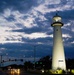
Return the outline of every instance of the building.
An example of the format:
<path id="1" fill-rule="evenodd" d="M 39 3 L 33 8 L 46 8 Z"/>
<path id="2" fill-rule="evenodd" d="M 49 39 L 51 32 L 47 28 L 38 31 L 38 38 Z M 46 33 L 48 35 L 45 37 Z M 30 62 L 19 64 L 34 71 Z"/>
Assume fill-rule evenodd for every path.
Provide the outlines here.
<path id="1" fill-rule="evenodd" d="M 63 70 L 66 70 L 66 65 L 65 58 L 64 49 L 62 36 L 62 32 L 61 28 L 63 25 L 61 18 L 62 19 L 57 13 L 53 18 L 53 23 L 51 25 L 53 28 L 53 45 L 52 58 L 52 70 L 55 70 L 59 68 Z"/>

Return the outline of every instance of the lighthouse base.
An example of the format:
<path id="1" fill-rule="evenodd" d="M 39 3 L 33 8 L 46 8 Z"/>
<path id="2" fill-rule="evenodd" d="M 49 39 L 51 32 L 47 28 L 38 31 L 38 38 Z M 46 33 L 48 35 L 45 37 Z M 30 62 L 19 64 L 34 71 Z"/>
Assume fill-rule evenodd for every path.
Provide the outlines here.
<path id="1" fill-rule="evenodd" d="M 65 74 L 66 72 L 66 71 L 59 68 L 55 70 L 50 70 L 50 73 L 53 74 Z"/>

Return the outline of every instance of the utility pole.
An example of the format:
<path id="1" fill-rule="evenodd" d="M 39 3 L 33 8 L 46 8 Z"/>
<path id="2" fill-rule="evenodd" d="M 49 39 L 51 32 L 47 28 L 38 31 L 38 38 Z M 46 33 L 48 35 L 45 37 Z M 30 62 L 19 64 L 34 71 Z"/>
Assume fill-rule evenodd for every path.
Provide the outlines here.
<path id="1" fill-rule="evenodd" d="M 35 61 L 36 53 L 36 44 L 34 47 L 34 71 L 35 69 L 35 63 L 36 59 Z"/>
<path id="2" fill-rule="evenodd" d="M 0 55 L 0 67 L 2 67 L 2 55 Z"/>

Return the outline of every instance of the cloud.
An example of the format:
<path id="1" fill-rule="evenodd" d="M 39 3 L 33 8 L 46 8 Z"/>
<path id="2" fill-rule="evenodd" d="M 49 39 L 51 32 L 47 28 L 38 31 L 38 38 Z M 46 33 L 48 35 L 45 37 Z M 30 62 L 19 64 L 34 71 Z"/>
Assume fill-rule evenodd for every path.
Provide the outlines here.
<path id="1" fill-rule="evenodd" d="M 73 2 L 74 1 L 69 1 L 65 0 L 64 2 L 66 3 L 64 5 L 61 0 L 53 1 L 55 0 L 40 0 L 41 4 L 40 4 L 36 7 L 33 9 L 36 10 L 42 13 L 43 14 L 49 13 L 57 11 L 61 11 L 70 10 L 74 9 Z M 50 7 L 50 5 L 51 5 L 51 6 Z"/>
<path id="2" fill-rule="evenodd" d="M 30 40 L 33 39 L 44 38 L 48 37 L 52 37 L 52 35 L 47 35 L 46 33 L 38 32 L 34 32 L 36 33 L 26 34 L 25 33 L 24 38 L 29 38 Z"/>
<path id="3" fill-rule="evenodd" d="M 36 60 L 41 57 L 47 55 L 51 54 L 53 46 L 53 28 L 51 27 L 52 17 L 55 15 L 56 11 L 56 10 L 60 12 L 58 13 L 62 18 L 62 22 L 63 20 L 64 26 L 62 28 L 62 36 L 64 41 L 65 51 L 70 51 L 72 53 L 73 48 L 74 44 L 74 15 L 73 17 L 74 11 L 74 0 L 13 0 L 1 0 L 0 3 L 0 54 L 5 55 L 7 52 L 7 57 L 6 55 L 4 59 L 7 59 L 8 61 L 8 58 L 14 59 L 20 57 L 18 58 L 23 58 L 25 60 L 30 60 L 32 61 L 34 57 L 33 56 L 34 45 L 37 45 L 36 50 Z M 72 49 L 68 49 L 69 48 L 70 48 Z M 67 53 L 69 54 L 69 52 Z M 24 56 L 25 54 L 25 58 Z"/>
<path id="4" fill-rule="evenodd" d="M 72 41 L 71 44 L 74 44 L 74 41 Z"/>
<path id="5" fill-rule="evenodd" d="M 40 4 L 44 3 L 48 5 L 54 4 L 58 4 L 62 1 L 60 0 L 55 1 L 53 0 L 38 0 L 37 3 Z"/>
<path id="6" fill-rule="evenodd" d="M 6 48 L 0 48 L 0 52 L 2 50 L 6 50 Z"/>
<path id="7" fill-rule="evenodd" d="M 3 16 L 7 18 L 8 17 L 10 16 L 12 11 L 9 9 L 5 9 L 4 12 Z"/>
<path id="8" fill-rule="evenodd" d="M 71 25 L 70 21 L 69 23 L 65 24 L 64 27 L 72 26 Z"/>
<path id="9" fill-rule="evenodd" d="M 61 0 L 53 1 L 55 0 L 45 0 L 45 3 L 49 5 L 54 4 L 58 4 L 62 1 Z"/>
<path id="10" fill-rule="evenodd" d="M 32 32 L 31 34 L 27 34 L 24 32 L 25 33 L 21 32 L 16 32 L 13 30 L 17 30 L 21 29 L 22 31 L 23 27 L 26 28 L 24 27 L 29 28 L 31 28 L 35 26 L 35 27 L 39 27 L 37 25 L 37 23 L 35 23 L 35 19 L 37 18 L 41 19 L 38 21 L 42 21 L 47 20 L 41 13 L 40 15 L 37 11 L 32 12 L 34 13 L 33 15 L 31 10 L 31 14 L 30 12 L 25 14 L 20 13 L 17 9 L 17 11 L 7 8 L 9 9 L 5 9 L 4 12 L 4 14 L 3 12 L 0 16 L 0 34 L 1 32 L 0 36 L 1 40 L 0 38 L 0 43 L 23 43 L 22 37 L 23 38 L 35 39 L 39 38 L 52 37 L 50 34 L 50 36 L 45 33 L 40 32 L 34 33 Z M 12 18 L 13 18 L 11 22 L 10 19 Z M 26 18 L 23 17 L 27 16 L 26 17 Z"/>
<path id="11" fill-rule="evenodd" d="M 23 29 L 23 27 L 25 27 L 30 28 L 34 26 L 34 23 L 32 26 L 31 22 L 34 22 L 31 20 L 34 20 L 30 17 L 27 18 L 29 19 L 24 20 L 22 17 L 26 15 L 22 14 L 18 11 L 13 11 L 10 9 L 5 9 L 3 14 L 0 15 L 0 34 L 1 32 L 0 37 L 0 43 L 13 43 L 11 42 L 15 43 L 13 42 L 17 43 L 20 42 L 21 43 L 22 42 L 21 39 L 23 37 L 19 36 L 23 34 L 21 33 L 17 32 L 19 33 L 15 32 L 15 33 L 11 31 L 19 29 Z M 12 16 L 15 20 L 14 21 L 10 21 L 6 19 L 12 15 L 14 16 Z M 20 23 L 21 24 L 21 28 L 19 25 L 16 25 Z"/>
<path id="12" fill-rule="evenodd" d="M 29 1 L 30 0 L 22 0 L 24 1 L 17 0 L 19 1 L 15 0 L 15 1 L 12 0 L 10 4 L 9 4 L 10 0 L 9 2 L 7 1 L 8 2 L 5 1 L 6 4 L 4 5 L 8 4 L 8 6 L 5 8 L 4 8 L 2 13 L 0 13 L 0 43 L 22 43 L 20 44 L 25 43 L 33 43 L 35 40 L 36 44 L 40 44 L 40 45 L 45 43 L 52 44 L 53 33 L 52 35 L 53 30 L 50 28 L 52 28 L 50 24 L 51 24 L 51 20 L 53 16 L 57 9 L 59 12 L 59 14 L 61 14 L 63 18 L 65 25 L 63 27 L 64 32 L 63 34 L 63 38 L 68 40 L 64 40 L 69 44 L 71 42 L 70 39 L 73 39 L 74 26 L 72 25 L 74 25 L 73 14 L 72 12 L 74 12 L 74 0 L 64 0 L 66 1 L 60 0 L 55 1 L 53 0 L 40 0 L 34 1 L 36 0 L 31 0 L 31 5 Z M 46 41 L 48 38 L 49 42 Z M 16 5 L 13 4 L 18 4 Z M 9 7 L 10 6 L 12 7 Z"/>
<path id="13" fill-rule="evenodd" d="M 63 34 L 63 37 L 66 38 L 71 38 L 73 37 L 68 34 Z"/>
<path id="14" fill-rule="evenodd" d="M 1 18 L 1 23 L 2 23 L 1 25 L 6 25 L 7 26 L 8 25 L 8 26 L 10 25 L 13 26 L 14 25 L 15 28 L 16 24 L 21 24 L 23 27 L 30 28 L 34 26 L 38 26 L 36 24 L 34 24 L 34 20 L 35 20 L 35 18 L 33 18 L 33 16 L 31 16 L 30 14 L 23 14 L 19 12 L 18 10 L 6 9 L 4 10 L 4 13 L 0 15 Z M 12 17 L 14 20 L 12 22 L 9 20 L 12 15 Z M 24 16 L 27 16 L 26 18 L 23 19 Z M 8 17 L 9 19 L 7 19 Z M 12 25 L 12 24 L 14 24 Z"/>
<path id="15" fill-rule="evenodd" d="M 72 28 L 72 32 L 74 32 L 74 28 Z"/>
<path id="16" fill-rule="evenodd" d="M 0 28 L 0 43 L 25 43 L 25 41 L 23 42 L 22 38 L 27 38 L 31 40 L 31 39 L 44 38 L 48 37 L 52 37 L 52 35 L 47 35 L 46 33 L 38 32 L 27 34 L 24 32 L 12 32 L 10 27 L 10 30 L 9 27 L 3 27 L 5 28 L 1 27 Z"/>

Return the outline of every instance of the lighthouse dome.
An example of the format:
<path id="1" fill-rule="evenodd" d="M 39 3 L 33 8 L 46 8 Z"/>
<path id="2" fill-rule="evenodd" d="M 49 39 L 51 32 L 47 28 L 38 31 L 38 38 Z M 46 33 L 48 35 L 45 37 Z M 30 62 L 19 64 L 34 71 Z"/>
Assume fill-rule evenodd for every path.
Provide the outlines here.
<path id="1" fill-rule="evenodd" d="M 62 20 L 61 16 L 60 16 L 56 13 L 57 14 L 53 17 L 52 21 L 53 19 L 51 26 L 54 26 L 52 27 L 57 26 L 63 26 Z"/>
<path id="2" fill-rule="evenodd" d="M 61 17 L 57 15 L 53 17 L 53 22 L 61 22 Z"/>

